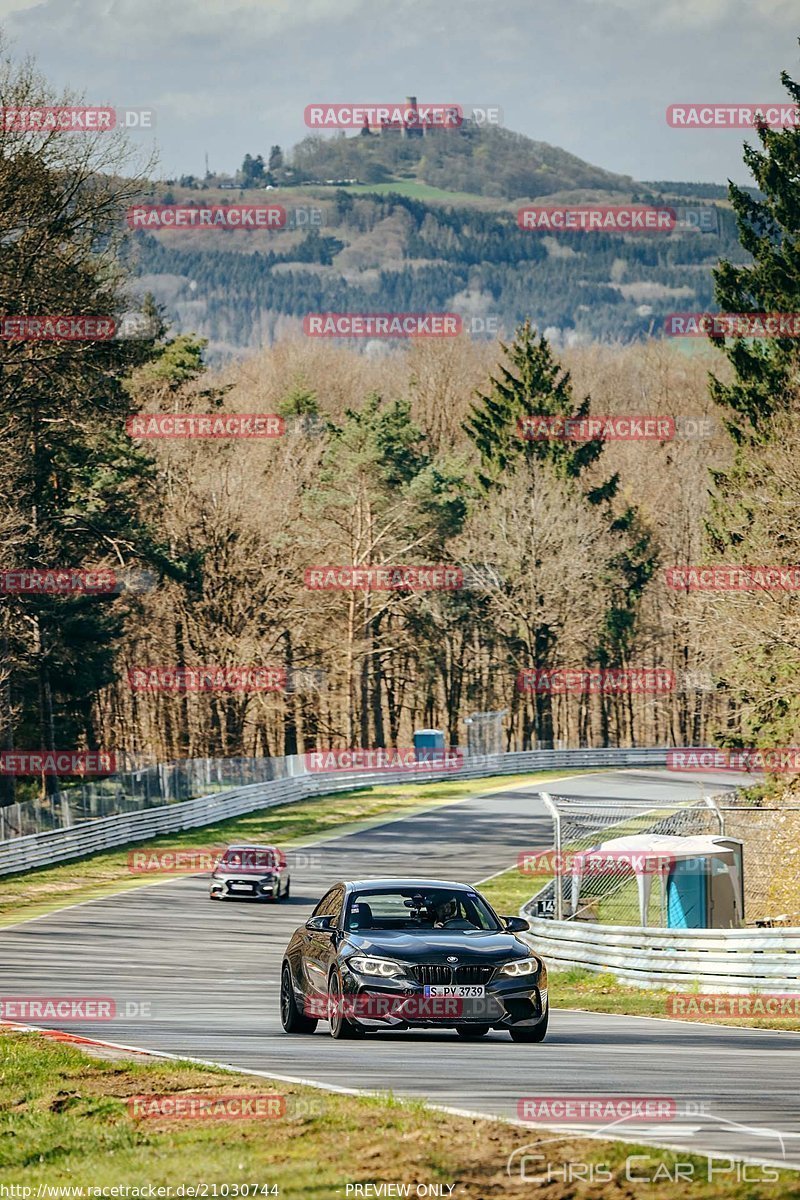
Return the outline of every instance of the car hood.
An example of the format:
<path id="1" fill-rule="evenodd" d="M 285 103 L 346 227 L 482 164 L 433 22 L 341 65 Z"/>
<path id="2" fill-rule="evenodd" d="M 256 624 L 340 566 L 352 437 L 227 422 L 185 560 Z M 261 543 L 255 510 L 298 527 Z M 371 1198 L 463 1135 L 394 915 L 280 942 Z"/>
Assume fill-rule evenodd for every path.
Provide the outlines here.
<path id="1" fill-rule="evenodd" d="M 457 956 L 460 963 L 494 963 L 516 958 L 537 957 L 528 945 L 513 933 L 485 931 L 449 931 L 419 932 L 401 930 L 393 931 L 389 930 L 373 931 L 348 931 L 347 939 L 354 952 L 396 958 L 405 961 L 423 963 L 446 963 L 449 956 Z"/>

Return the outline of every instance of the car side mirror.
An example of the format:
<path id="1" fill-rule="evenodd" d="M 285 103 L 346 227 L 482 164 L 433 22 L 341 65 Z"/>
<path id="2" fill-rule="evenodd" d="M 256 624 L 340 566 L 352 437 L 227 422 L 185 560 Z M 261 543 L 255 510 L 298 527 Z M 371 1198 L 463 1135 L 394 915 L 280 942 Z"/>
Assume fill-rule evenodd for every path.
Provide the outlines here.
<path id="1" fill-rule="evenodd" d="M 500 919 L 504 922 L 507 932 L 520 933 L 530 930 L 529 922 L 523 918 L 516 916 L 504 916 Z"/>
<path id="2" fill-rule="evenodd" d="M 306 923 L 306 929 L 314 932 L 329 933 L 333 932 L 335 924 L 335 918 L 330 915 L 320 915 L 309 919 Z"/>

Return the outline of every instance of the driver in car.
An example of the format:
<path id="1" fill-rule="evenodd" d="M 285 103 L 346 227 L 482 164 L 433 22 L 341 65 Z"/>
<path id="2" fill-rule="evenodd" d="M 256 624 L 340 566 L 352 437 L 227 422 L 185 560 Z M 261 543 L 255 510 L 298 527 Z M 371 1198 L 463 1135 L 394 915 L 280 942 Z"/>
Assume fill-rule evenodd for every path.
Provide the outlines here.
<path id="1" fill-rule="evenodd" d="M 475 928 L 472 922 L 458 915 L 458 903 L 454 896 L 439 904 L 434 911 L 434 928 L 467 929 Z"/>

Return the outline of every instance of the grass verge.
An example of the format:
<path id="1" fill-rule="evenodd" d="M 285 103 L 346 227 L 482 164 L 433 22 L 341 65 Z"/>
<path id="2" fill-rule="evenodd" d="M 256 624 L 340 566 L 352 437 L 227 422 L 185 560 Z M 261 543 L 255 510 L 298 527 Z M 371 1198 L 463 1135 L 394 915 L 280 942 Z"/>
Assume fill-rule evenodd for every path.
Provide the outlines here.
<path id="1" fill-rule="evenodd" d="M 536 874 L 522 871 L 516 866 L 491 878 L 486 882 L 480 884 L 480 891 L 498 913 L 509 915 L 518 913 L 521 907 L 553 878 L 552 874 Z"/>
<path id="2" fill-rule="evenodd" d="M 564 770 L 511 776 L 497 776 L 475 781 L 457 780 L 428 783 L 378 786 L 272 807 L 196 829 L 179 832 L 17 875 L 0 877 L 0 928 L 54 911 L 69 905 L 117 893 L 176 876 L 163 873 L 132 874 L 127 863 L 129 850 L 202 849 L 231 842 L 278 843 L 283 849 L 296 848 L 313 842 L 350 833 L 391 818 L 409 816 L 426 809 L 463 800 L 480 793 L 586 773 Z"/>
<path id="3" fill-rule="evenodd" d="M 639 988 L 621 983 L 611 974 L 598 974 L 580 969 L 557 971 L 551 969 L 548 973 L 550 1003 L 556 1007 L 579 1009 L 596 1012 L 658 1017 L 739 1027 L 791 1032 L 800 1032 L 800 1017 L 781 1018 L 752 1016 L 740 1017 L 727 1017 L 711 1013 L 682 1016 L 668 1008 L 668 997 L 676 995 L 674 990 L 658 988 Z M 691 1009 L 693 1000 L 702 1005 L 704 998 L 698 989 L 679 994 Z M 754 993 L 750 996 L 734 997 L 748 1003 L 758 1001 L 759 993 Z"/>
<path id="4" fill-rule="evenodd" d="M 0 1032 L 0 1184 L 27 1187 L 34 1198 L 41 1187 L 72 1187 L 71 1196 L 91 1196 L 86 1188 L 137 1187 L 173 1188 L 172 1195 L 238 1196 L 277 1195 L 284 1200 L 343 1200 L 348 1184 L 407 1184 L 413 1196 L 419 1184 L 438 1184 L 456 1200 L 531 1196 L 533 1177 L 551 1168 L 553 1181 L 535 1192 L 552 1200 L 588 1195 L 605 1200 L 634 1194 L 626 1176 L 627 1156 L 637 1155 L 628 1172 L 654 1179 L 647 1186 L 647 1200 L 710 1200 L 762 1200 L 800 1196 L 798 1175 L 769 1168 L 749 1167 L 750 1182 L 736 1182 L 718 1159 L 714 1178 L 704 1157 L 639 1146 L 570 1136 L 553 1138 L 554 1132 L 435 1112 L 420 1102 L 400 1102 L 393 1098 L 344 1096 L 185 1063 L 95 1057 L 73 1046 L 30 1033 Z M 259 1097 L 283 1096 L 284 1116 L 237 1120 L 231 1116 L 182 1119 L 164 1115 L 166 1103 L 201 1096 L 217 1108 L 242 1112 Z M 523 1149 L 544 1159 L 528 1160 L 528 1179 L 506 1172 L 510 1155 Z M 590 1172 L 591 1191 L 563 1177 L 573 1171 Z M 692 1165 L 692 1183 L 674 1181 L 676 1163 Z"/>

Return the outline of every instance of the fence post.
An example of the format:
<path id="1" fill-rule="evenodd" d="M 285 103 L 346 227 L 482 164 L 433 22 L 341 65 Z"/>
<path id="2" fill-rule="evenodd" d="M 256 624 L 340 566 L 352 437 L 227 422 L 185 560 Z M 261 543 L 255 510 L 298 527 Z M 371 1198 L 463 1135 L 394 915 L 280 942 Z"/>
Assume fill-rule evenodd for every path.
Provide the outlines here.
<path id="1" fill-rule="evenodd" d="M 704 798 L 706 804 L 716 817 L 719 825 L 719 835 L 725 836 L 725 819 L 724 815 L 719 808 L 715 796 L 708 796 Z"/>
<path id="2" fill-rule="evenodd" d="M 562 867 L 561 855 L 562 851 L 561 814 L 554 803 L 550 794 L 540 792 L 540 797 L 547 808 L 553 821 L 554 831 L 555 864 L 555 920 L 563 920 L 563 900 Z"/>

